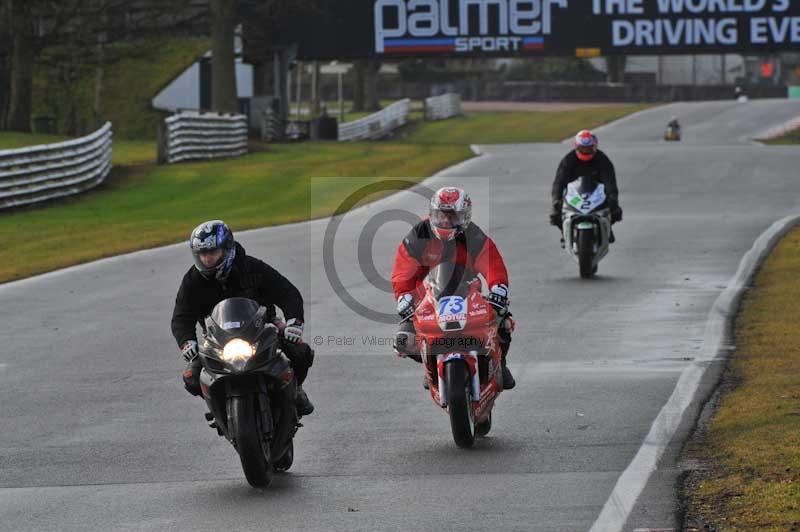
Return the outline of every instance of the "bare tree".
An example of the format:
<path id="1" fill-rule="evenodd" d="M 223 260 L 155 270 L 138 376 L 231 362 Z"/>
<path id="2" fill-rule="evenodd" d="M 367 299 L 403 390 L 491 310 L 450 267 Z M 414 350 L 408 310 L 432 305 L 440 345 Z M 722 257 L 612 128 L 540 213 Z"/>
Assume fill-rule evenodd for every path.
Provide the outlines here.
<path id="1" fill-rule="evenodd" d="M 0 0 L 0 130 L 5 129 L 6 115 L 8 104 L 10 85 L 9 81 L 10 69 L 11 34 L 10 19 L 10 0 Z"/>
<path id="2" fill-rule="evenodd" d="M 32 81 L 33 63 L 54 69 L 58 81 L 72 81 L 84 74 L 86 69 L 94 70 L 95 86 L 93 105 L 94 122 L 101 121 L 104 77 L 104 70 L 110 58 L 106 48 L 111 43 L 162 34 L 165 29 L 183 26 L 208 16 L 204 0 L 0 0 L 11 15 L 10 78 L 7 82 L 9 97 L 6 127 L 21 131 L 30 131 Z M 42 52 L 47 49 L 54 51 L 45 58 Z M 130 53 L 137 53 L 134 47 Z"/>
<path id="3" fill-rule="evenodd" d="M 606 56 L 607 74 L 608 83 L 624 83 L 624 78 L 626 62 L 626 57 L 623 55 L 618 55 L 614 56 Z"/>
<path id="4" fill-rule="evenodd" d="M 381 108 L 378 90 L 379 80 L 379 73 L 381 65 L 380 61 L 373 59 L 365 61 L 365 88 L 364 90 L 366 98 L 365 104 L 366 110 L 371 112 L 380 110 Z"/>
<path id="5" fill-rule="evenodd" d="M 222 113 L 234 113 L 238 111 L 235 65 L 234 34 L 239 20 L 239 0 L 212 0 L 211 9 L 212 56 L 212 110 Z"/>
<path id="6" fill-rule="evenodd" d="M 282 112 L 288 111 L 285 76 L 287 72 L 286 62 L 291 56 L 293 38 L 286 39 L 286 29 L 293 19 L 310 15 L 323 16 L 328 8 L 332 7 L 334 3 L 326 0 L 240 0 L 240 12 L 242 16 L 243 42 L 243 59 L 254 66 L 257 78 L 257 94 L 263 94 L 268 90 L 272 90 L 273 96 L 279 99 Z"/>
<path id="7" fill-rule="evenodd" d="M 357 60 L 353 62 L 353 99 L 352 112 L 362 112 L 366 110 L 365 93 L 365 83 L 367 67 L 367 60 Z"/>
<path id="8" fill-rule="evenodd" d="M 33 68 L 34 47 L 33 20 L 31 14 L 31 5 L 25 0 L 10 0 L 11 8 L 12 47 L 10 75 L 10 91 L 7 115 L 7 127 L 12 130 L 30 133 L 31 95 Z"/>

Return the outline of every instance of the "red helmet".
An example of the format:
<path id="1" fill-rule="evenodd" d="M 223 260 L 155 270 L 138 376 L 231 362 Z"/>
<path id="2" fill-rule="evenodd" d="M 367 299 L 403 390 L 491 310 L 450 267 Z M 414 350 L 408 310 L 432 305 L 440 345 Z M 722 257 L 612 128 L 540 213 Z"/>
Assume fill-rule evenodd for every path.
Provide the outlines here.
<path id="1" fill-rule="evenodd" d="M 579 160 L 586 162 L 593 159 L 597 151 L 598 141 L 596 136 L 590 130 L 582 130 L 574 137 L 574 145 L 576 154 Z"/>
<path id="2" fill-rule="evenodd" d="M 472 204 L 470 197 L 463 189 L 452 187 L 445 187 L 438 190 L 430 200 L 430 223 L 434 233 L 441 240 L 453 240 L 457 234 L 464 231 L 471 222 Z"/>

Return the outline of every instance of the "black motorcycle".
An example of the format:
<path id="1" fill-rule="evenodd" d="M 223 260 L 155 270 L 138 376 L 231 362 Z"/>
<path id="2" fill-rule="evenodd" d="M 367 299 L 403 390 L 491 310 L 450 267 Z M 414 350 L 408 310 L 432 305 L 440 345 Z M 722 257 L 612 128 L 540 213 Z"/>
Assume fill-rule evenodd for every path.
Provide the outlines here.
<path id="1" fill-rule="evenodd" d="M 200 378 L 201 392 L 209 408 L 206 418 L 219 435 L 227 438 L 238 452 L 245 476 L 252 486 L 265 487 L 269 485 L 274 471 L 287 471 L 293 463 L 293 438 L 300 425 L 295 406 L 296 385 L 293 371 L 287 358 L 279 349 L 279 342 L 282 331 L 268 319 L 267 309 L 250 299 L 237 297 L 224 300 L 216 305 L 204 323 L 204 337 L 200 347 L 202 367 Z"/>

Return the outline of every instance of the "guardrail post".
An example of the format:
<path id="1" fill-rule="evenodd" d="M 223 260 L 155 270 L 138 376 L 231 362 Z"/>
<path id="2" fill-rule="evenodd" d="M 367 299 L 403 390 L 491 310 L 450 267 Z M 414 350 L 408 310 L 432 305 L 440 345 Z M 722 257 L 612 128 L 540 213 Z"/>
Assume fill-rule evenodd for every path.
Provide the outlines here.
<path id="1" fill-rule="evenodd" d="M 168 128 L 166 122 L 160 119 L 157 123 L 156 135 L 157 151 L 157 164 L 160 165 L 167 164 L 169 159 L 168 148 Z"/>

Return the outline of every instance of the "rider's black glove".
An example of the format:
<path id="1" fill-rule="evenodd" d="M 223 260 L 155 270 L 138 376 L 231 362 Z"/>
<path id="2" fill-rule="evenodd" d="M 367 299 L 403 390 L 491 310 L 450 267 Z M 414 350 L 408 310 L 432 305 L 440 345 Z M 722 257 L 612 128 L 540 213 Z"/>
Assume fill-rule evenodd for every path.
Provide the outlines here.
<path id="1" fill-rule="evenodd" d="M 402 321 L 407 321 L 413 316 L 414 312 L 413 297 L 410 293 L 402 294 L 398 299 L 397 304 L 397 311 Z"/>
<path id="2" fill-rule="evenodd" d="M 488 303 L 494 307 L 499 317 L 500 316 L 505 316 L 508 312 L 509 301 L 508 300 L 508 289 L 506 285 L 498 284 L 491 287 L 490 292 L 487 298 Z"/>
<path id="3" fill-rule="evenodd" d="M 611 208 L 611 221 L 612 223 L 621 222 L 623 218 L 623 211 L 618 205 Z"/>
<path id="4" fill-rule="evenodd" d="M 562 216 L 561 212 L 551 212 L 550 217 L 550 224 L 557 227 L 562 227 L 563 219 L 562 221 Z"/>
<path id="5" fill-rule="evenodd" d="M 182 355 L 185 361 L 191 363 L 197 358 L 198 354 L 198 345 L 197 341 L 193 340 L 189 340 L 184 343 L 181 347 Z"/>

